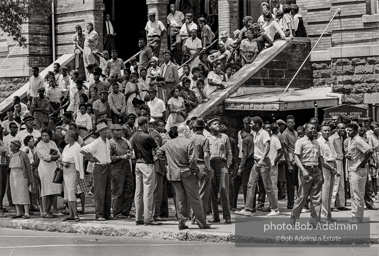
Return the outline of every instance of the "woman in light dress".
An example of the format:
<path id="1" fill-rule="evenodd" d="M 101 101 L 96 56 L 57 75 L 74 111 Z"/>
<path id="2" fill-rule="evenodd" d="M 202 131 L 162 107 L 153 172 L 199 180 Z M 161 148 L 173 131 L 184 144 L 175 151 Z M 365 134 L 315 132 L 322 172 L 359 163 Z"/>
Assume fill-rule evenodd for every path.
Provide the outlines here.
<path id="1" fill-rule="evenodd" d="M 46 128 L 41 130 L 41 136 L 42 140 L 38 143 L 36 147 L 36 151 L 40 161 L 38 168 L 38 173 L 41 180 L 41 192 L 43 211 L 43 218 L 54 218 L 54 216 L 50 210 L 54 200 L 56 196 L 60 194 L 62 190 L 62 185 L 53 183 L 54 172 L 58 166 L 57 160 L 60 158 L 60 154 L 59 150 L 54 141 L 51 140 L 52 136 L 52 131 Z"/>
<path id="2" fill-rule="evenodd" d="M 183 122 L 185 120 L 184 115 L 186 115 L 186 111 L 185 102 L 183 98 L 179 96 L 180 94 L 180 87 L 178 86 L 172 89 L 171 93 L 172 97 L 168 100 L 168 104 L 169 116 L 167 120 L 166 128 L 167 132 L 173 125 Z"/>

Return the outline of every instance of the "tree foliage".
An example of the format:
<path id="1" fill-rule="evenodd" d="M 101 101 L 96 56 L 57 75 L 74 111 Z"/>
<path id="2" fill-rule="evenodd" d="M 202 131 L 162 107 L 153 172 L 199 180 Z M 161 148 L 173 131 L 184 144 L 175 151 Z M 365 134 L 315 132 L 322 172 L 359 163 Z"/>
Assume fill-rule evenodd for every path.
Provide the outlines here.
<path id="1" fill-rule="evenodd" d="M 22 24 L 29 18 L 33 15 L 42 15 L 47 17 L 51 15 L 51 8 L 52 0 L 0 0 L 0 29 L 6 33 L 10 36 L 12 36 L 14 40 L 18 42 L 20 46 L 26 47 L 26 38 L 22 34 Z"/>

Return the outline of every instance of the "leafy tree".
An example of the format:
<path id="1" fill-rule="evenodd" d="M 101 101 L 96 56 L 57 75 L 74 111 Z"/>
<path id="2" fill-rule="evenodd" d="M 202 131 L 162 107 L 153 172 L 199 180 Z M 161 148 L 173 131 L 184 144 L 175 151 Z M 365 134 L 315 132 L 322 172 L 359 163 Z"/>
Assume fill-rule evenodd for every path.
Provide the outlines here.
<path id="1" fill-rule="evenodd" d="M 25 21 L 33 15 L 42 15 L 46 17 L 51 16 L 51 8 L 52 0 L 0 0 L 0 29 L 5 32 L 10 36 L 12 36 L 14 40 L 18 42 L 20 46 L 26 47 L 26 38 L 22 35 L 21 26 Z"/>

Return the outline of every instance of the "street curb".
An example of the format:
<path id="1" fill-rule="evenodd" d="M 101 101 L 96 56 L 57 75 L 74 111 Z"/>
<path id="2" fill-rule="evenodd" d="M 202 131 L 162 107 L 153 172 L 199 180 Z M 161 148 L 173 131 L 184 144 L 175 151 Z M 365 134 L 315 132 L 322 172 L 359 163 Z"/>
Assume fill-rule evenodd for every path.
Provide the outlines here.
<path id="1" fill-rule="evenodd" d="M 189 241 L 225 243 L 235 242 L 235 234 L 209 232 L 187 231 L 182 231 L 174 232 L 165 230 L 163 226 L 159 231 L 157 230 L 153 230 L 146 227 L 142 228 L 134 227 L 132 228 L 119 226 L 114 224 L 83 223 L 56 222 L 52 222 L 33 220 L 4 220 L 0 220 L 0 227 L 5 228 L 21 229 L 39 231 L 43 231 L 67 233 L 72 233 L 109 236 L 121 236 L 134 237 L 158 239 L 170 240 Z"/>
<path id="2" fill-rule="evenodd" d="M 210 230 L 202 232 L 200 230 L 176 231 L 178 232 L 167 231 L 163 226 L 158 230 L 154 230 L 147 227 L 140 228 L 138 227 L 126 227 L 122 225 L 98 223 L 94 222 L 78 223 L 32 220 L 20 220 L 0 219 L 0 228 L 6 228 L 53 232 L 70 233 L 110 236 L 120 236 L 144 238 L 184 241 L 210 242 L 217 243 L 235 243 L 236 239 L 235 234 L 225 233 L 217 233 Z M 238 237 L 238 239 L 241 247 L 243 243 L 250 244 L 274 244 L 278 242 L 270 237 Z M 367 239 L 356 237 L 345 241 L 350 244 L 362 244 L 362 242 L 367 242 Z M 304 245 L 308 242 L 290 242 L 282 244 L 283 246 L 300 245 Z M 370 245 L 379 244 L 379 237 L 374 236 L 370 238 Z"/>

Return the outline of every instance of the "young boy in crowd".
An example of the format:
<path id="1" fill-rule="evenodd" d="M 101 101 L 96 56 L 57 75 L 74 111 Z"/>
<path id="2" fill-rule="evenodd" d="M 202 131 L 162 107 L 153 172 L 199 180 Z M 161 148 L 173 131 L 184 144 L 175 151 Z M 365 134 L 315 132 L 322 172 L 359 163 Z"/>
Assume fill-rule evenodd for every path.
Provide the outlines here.
<path id="1" fill-rule="evenodd" d="M 305 28 L 302 15 L 299 12 L 299 7 L 295 4 L 291 4 L 290 6 L 291 12 L 292 18 L 293 16 L 294 28 L 294 36 L 299 37 L 307 37 L 307 35 L 306 28 Z"/>

